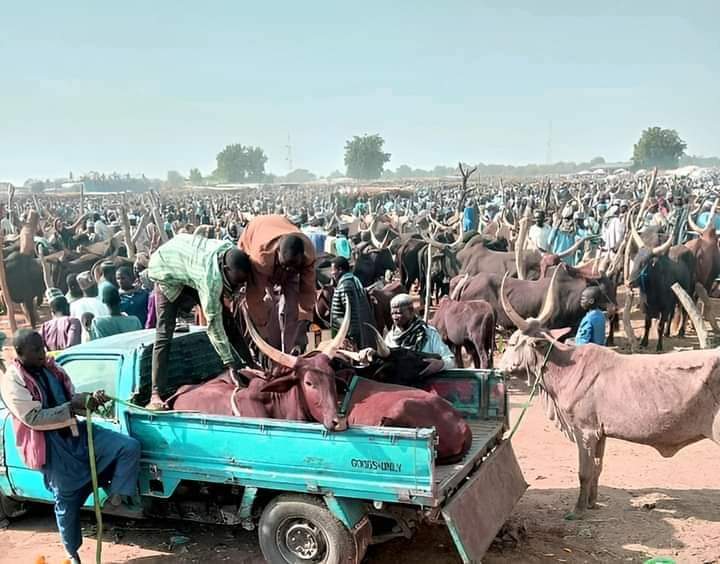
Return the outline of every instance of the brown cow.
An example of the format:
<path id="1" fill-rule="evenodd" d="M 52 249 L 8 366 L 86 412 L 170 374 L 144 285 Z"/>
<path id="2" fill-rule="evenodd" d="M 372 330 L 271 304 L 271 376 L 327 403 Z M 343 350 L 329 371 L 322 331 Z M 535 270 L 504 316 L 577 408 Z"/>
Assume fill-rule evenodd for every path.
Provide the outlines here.
<path id="1" fill-rule="evenodd" d="M 183 387 L 173 397 L 172 407 L 176 410 L 190 409 L 214 414 L 285 419 L 306 421 L 311 419 L 320 422 L 330 431 L 343 431 L 347 423 L 338 415 L 337 408 L 338 403 L 334 371 L 330 364 L 347 334 L 350 324 L 350 308 L 347 308 L 343 322 L 335 338 L 320 350 L 297 357 L 275 349 L 262 339 L 244 310 L 246 324 L 251 337 L 260 350 L 277 365 L 287 369 L 286 374 L 266 381 L 261 378 L 253 378 L 247 388 L 238 388 L 231 377 L 223 375 L 201 385 Z"/>
<path id="2" fill-rule="evenodd" d="M 437 454 L 438 464 L 451 464 L 461 459 L 470 448 L 472 441 L 472 432 L 460 413 L 453 408 L 451 404 L 434 392 L 390 384 L 359 378 L 356 382 L 347 416 L 349 425 L 402 427 L 407 428 L 420 428 L 435 427 L 438 436 Z"/>
<path id="3" fill-rule="evenodd" d="M 580 493 L 572 517 L 581 517 L 587 509 L 596 507 L 599 477 L 601 472 L 606 438 L 611 437 L 654 447 L 664 457 L 671 457 L 682 448 L 704 438 L 720 443 L 720 358 L 715 350 L 690 351 L 660 355 L 622 355 L 603 347 L 591 344 L 575 347 L 559 343 L 545 327 L 557 300 L 555 289 L 550 289 L 541 317 L 525 319 L 517 313 L 506 296 L 504 279 L 501 290 L 502 307 L 518 328 L 508 341 L 506 350 L 501 360 L 501 369 L 518 374 L 528 373 L 539 379 L 541 391 L 549 407 L 548 411 L 563 431 L 578 446 Z"/>
<path id="4" fill-rule="evenodd" d="M 472 357 L 475 368 L 492 368 L 496 319 L 492 306 L 484 300 L 456 301 L 444 296 L 440 301 L 431 323 L 438 331 L 444 341 L 454 350 L 457 367 L 463 367 L 462 354 L 463 346 Z"/>

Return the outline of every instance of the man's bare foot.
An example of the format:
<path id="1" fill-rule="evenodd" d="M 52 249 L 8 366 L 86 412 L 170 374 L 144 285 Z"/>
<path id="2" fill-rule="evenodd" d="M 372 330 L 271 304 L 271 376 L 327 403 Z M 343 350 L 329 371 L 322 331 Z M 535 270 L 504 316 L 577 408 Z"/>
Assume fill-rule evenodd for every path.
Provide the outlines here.
<path id="1" fill-rule="evenodd" d="M 156 411 L 163 411 L 167 410 L 167 406 L 163 401 L 157 393 L 153 393 L 151 397 L 150 401 L 145 407 L 145 409 Z"/>

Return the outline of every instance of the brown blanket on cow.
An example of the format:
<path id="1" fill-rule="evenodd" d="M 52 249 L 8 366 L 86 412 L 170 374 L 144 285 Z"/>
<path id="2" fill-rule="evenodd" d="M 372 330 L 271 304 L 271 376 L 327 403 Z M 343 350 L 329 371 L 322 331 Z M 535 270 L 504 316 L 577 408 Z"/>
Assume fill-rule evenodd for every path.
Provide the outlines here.
<path id="1" fill-rule="evenodd" d="M 470 449 L 472 441 L 472 433 L 470 427 L 459 412 L 453 408 L 451 404 L 435 393 L 408 387 L 382 383 L 362 378 L 358 378 L 351 397 L 351 401 L 347 410 L 348 425 L 388 426 L 414 428 L 421 427 L 435 427 L 438 436 L 437 457 L 438 464 L 451 464 L 461 459 Z"/>

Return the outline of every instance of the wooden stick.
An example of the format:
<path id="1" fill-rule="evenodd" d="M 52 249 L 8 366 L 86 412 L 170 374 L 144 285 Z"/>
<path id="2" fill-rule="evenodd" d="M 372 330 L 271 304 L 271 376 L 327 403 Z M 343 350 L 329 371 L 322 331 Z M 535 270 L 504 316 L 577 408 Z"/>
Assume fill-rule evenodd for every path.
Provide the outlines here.
<path id="1" fill-rule="evenodd" d="M 625 297 L 625 302 L 622 317 L 623 325 L 627 340 L 630 346 L 630 352 L 633 353 L 637 348 L 637 342 L 633 328 L 631 323 L 630 314 L 634 299 L 634 291 L 628 287 Z"/>
<path id="2" fill-rule="evenodd" d="M 127 212 L 125 205 L 122 205 L 119 210 L 121 221 L 123 226 L 124 238 L 127 249 L 128 259 L 135 260 L 136 250 L 135 245 L 131 233 L 131 228 Z"/>
<path id="3" fill-rule="evenodd" d="M 432 245 L 428 243 L 426 247 L 428 255 L 427 265 L 426 282 L 425 300 L 424 315 L 424 321 L 427 322 L 429 318 L 429 314 L 431 294 L 431 276 L 432 256 L 433 250 Z"/>
<path id="4" fill-rule="evenodd" d="M 12 301 L 7 283 L 4 257 L 0 254 L 0 288 L 4 299 L 11 332 L 14 335 L 17 330 L 17 326 L 15 316 L 14 304 Z M 2 252 L 4 237 L 0 229 L 0 252 Z"/>
<path id="5" fill-rule="evenodd" d="M 708 334 L 700 314 L 692 300 L 685 290 L 676 282 L 671 287 L 672 290 L 676 295 L 681 305 L 687 312 L 695 328 L 697 334 L 701 349 L 708 349 Z"/>
<path id="6" fill-rule="evenodd" d="M 699 299 L 703 304 L 703 316 L 711 325 L 713 332 L 720 333 L 720 329 L 716 321 L 713 309 L 712 303 L 704 286 L 700 283 L 696 283 L 696 293 Z"/>

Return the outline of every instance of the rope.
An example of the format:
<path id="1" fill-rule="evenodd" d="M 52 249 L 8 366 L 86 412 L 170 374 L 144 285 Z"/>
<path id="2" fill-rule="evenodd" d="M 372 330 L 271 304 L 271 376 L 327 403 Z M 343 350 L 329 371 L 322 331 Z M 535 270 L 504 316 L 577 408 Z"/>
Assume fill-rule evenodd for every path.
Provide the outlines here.
<path id="1" fill-rule="evenodd" d="M 548 361 L 551 352 L 553 348 L 553 344 L 550 340 L 548 350 L 540 367 L 539 372 L 536 376 L 530 395 L 527 401 L 524 405 L 522 411 L 519 416 L 508 437 L 508 440 L 512 439 L 519 427 L 519 426 L 523 419 L 527 410 L 530 406 L 535 395 L 539 384 L 542 379 L 542 373 Z"/>
<path id="2" fill-rule="evenodd" d="M 94 445 L 92 421 L 92 412 L 90 408 L 90 403 L 92 396 L 88 395 L 86 399 L 86 421 L 90 467 L 94 502 L 94 508 L 97 525 L 96 544 L 96 564 L 102 564 L 102 547 L 103 525 L 99 496 L 98 480 L 96 463 Z"/>
<path id="3" fill-rule="evenodd" d="M 94 444 L 92 414 L 90 407 L 90 403 L 92 396 L 88 395 L 86 402 L 86 423 L 88 444 L 89 458 L 94 505 L 94 510 L 97 524 L 96 545 L 96 564 L 101 564 L 102 552 L 103 523 L 99 495 L 99 489 Z M 110 400 L 139 411 L 160 415 L 164 413 L 178 413 L 176 412 L 166 412 L 147 409 L 136 405 L 121 399 L 110 396 L 106 396 Z"/>

